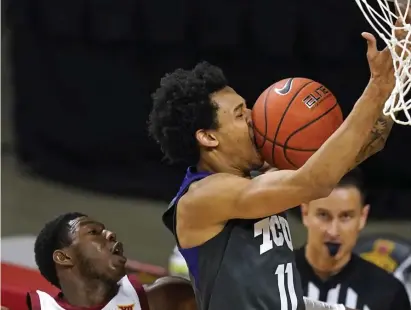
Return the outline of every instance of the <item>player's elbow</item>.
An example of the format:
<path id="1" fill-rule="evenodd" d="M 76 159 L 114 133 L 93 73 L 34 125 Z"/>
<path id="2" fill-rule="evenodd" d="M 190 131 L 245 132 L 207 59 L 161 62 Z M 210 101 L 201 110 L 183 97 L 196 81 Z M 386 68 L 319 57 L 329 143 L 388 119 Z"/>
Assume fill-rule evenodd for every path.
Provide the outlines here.
<path id="1" fill-rule="evenodd" d="M 305 174 L 302 170 L 298 176 L 300 180 L 301 186 L 304 190 L 305 194 L 305 199 L 304 203 L 323 198 L 328 197 L 332 191 L 335 187 L 339 180 L 334 180 L 330 178 L 324 178 L 320 180 L 315 178 L 309 173 Z"/>
<path id="2" fill-rule="evenodd" d="M 315 183 L 311 185 L 310 190 L 310 197 L 309 201 L 311 201 L 327 197 L 330 195 L 335 186 L 334 185 L 334 184 Z"/>

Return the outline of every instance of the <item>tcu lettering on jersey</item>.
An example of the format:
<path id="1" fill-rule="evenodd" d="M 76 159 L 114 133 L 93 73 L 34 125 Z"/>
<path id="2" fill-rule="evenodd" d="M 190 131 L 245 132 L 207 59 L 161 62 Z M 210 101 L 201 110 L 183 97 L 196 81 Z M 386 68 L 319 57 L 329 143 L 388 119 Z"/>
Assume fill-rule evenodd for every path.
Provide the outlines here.
<path id="1" fill-rule="evenodd" d="M 262 242 L 260 246 L 260 255 L 272 249 L 273 249 L 274 243 L 277 247 L 281 247 L 285 243 L 292 252 L 293 248 L 290 230 L 288 222 L 283 216 L 273 215 L 273 216 L 265 218 L 255 223 L 254 224 L 254 237 L 258 237 L 262 234 Z"/>

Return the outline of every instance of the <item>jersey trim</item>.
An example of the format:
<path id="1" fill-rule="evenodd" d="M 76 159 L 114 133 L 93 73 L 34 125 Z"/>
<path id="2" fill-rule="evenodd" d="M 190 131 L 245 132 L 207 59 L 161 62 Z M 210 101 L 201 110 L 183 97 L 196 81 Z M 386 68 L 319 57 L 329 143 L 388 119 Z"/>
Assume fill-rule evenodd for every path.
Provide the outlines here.
<path id="1" fill-rule="evenodd" d="M 182 255 L 186 261 L 190 273 L 194 279 L 195 286 L 198 288 L 199 282 L 199 263 L 198 265 L 199 259 L 199 247 L 192 247 L 194 248 L 182 249 L 184 248 L 179 248 L 179 250 Z"/>
<path id="2" fill-rule="evenodd" d="M 39 295 L 38 296 L 37 292 L 28 292 L 26 296 L 26 303 L 28 307 L 29 310 L 41 310 L 41 307 Z"/>
<path id="3" fill-rule="evenodd" d="M 149 310 L 149 305 L 146 293 L 143 286 L 138 279 L 138 277 L 134 274 L 128 274 L 127 277 L 131 284 L 135 290 L 138 296 L 140 302 L 141 310 Z"/>

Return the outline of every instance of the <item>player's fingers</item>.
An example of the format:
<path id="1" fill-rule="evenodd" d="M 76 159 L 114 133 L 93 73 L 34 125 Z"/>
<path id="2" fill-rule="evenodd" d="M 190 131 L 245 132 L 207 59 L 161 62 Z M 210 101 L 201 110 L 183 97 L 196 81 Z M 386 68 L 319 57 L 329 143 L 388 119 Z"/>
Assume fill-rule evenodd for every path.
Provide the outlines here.
<path id="1" fill-rule="evenodd" d="M 366 40 L 367 44 L 367 55 L 370 59 L 374 58 L 377 54 L 378 52 L 376 38 L 372 34 L 367 32 L 363 32 L 362 35 L 362 37 Z"/>
<path id="2" fill-rule="evenodd" d="M 400 16 L 395 22 L 395 27 L 404 27 L 404 19 Z M 406 22 L 409 22 L 409 20 L 407 20 L 408 18 L 406 17 Z M 408 14 L 409 16 L 409 13 Z"/>
<path id="3" fill-rule="evenodd" d="M 399 6 L 395 5 L 395 14 L 400 17 L 397 20 L 395 25 L 398 27 L 402 26 L 404 25 L 403 18 L 405 18 L 405 20 L 408 24 L 410 22 L 411 16 L 411 6 L 408 5 L 407 0 L 403 0 L 405 1 L 398 1 L 398 5 Z"/>

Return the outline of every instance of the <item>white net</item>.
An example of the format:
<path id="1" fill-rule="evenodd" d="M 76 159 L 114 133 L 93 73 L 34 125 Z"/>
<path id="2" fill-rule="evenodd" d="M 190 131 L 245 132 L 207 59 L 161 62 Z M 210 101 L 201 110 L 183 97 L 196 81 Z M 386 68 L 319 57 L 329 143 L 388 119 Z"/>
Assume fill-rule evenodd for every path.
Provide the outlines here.
<path id="1" fill-rule="evenodd" d="M 391 116 L 396 123 L 404 125 L 411 125 L 411 100 L 410 96 L 406 96 L 411 88 L 411 54 L 409 50 L 411 39 L 411 26 L 408 19 L 401 27 L 395 26 L 395 22 L 399 18 L 405 21 L 407 16 L 411 15 L 411 0 L 368 0 L 373 2 L 372 6 L 365 0 L 355 0 L 366 19 L 386 44 L 391 52 L 395 69 L 396 85 L 389 99 L 386 103 L 384 109 L 384 114 Z M 405 30 L 407 34 L 404 39 L 397 40 L 394 34 L 396 30 Z M 397 114 L 402 111 L 405 115 Z"/>

